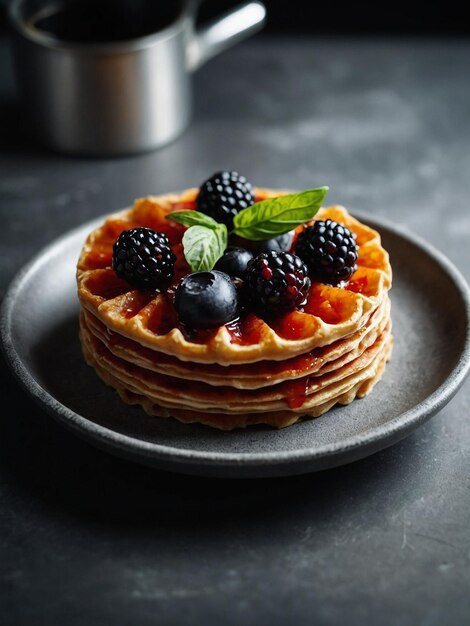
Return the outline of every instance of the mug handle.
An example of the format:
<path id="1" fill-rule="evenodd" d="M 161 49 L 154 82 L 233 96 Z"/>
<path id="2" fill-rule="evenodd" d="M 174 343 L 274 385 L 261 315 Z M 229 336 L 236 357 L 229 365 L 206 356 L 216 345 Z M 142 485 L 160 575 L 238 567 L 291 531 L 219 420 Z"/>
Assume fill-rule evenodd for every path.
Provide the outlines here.
<path id="1" fill-rule="evenodd" d="M 187 62 L 189 71 L 194 71 L 198 69 L 207 61 L 218 54 L 260 30 L 265 23 L 266 9 L 263 3 L 258 1 L 254 1 L 243 4 L 193 33 L 187 48 Z"/>

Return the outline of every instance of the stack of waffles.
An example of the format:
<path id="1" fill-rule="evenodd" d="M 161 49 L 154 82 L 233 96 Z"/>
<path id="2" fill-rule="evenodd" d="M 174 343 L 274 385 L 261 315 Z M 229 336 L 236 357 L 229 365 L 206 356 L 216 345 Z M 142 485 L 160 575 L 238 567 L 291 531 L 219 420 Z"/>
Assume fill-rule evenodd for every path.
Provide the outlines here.
<path id="1" fill-rule="evenodd" d="M 165 218 L 173 211 L 195 209 L 196 188 L 182 193 L 139 199 L 132 208 L 111 216 L 88 237 L 79 258 L 77 276 L 80 305 L 80 335 L 84 356 L 103 381 L 115 389 L 125 403 L 141 405 L 149 415 L 175 418 L 183 422 L 197 422 L 225 430 L 257 424 L 286 427 L 305 417 L 317 417 L 337 404 L 345 405 L 368 394 L 381 378 L 392 348 L 389 291 L 391 284 L 391 268 L 379 234 L 353 217 L 341 206 L 320 209 L 315 219 L 331 219 L 346 226 L 358 239 L 358 268 L 347 284 L 333 287 L 313 280 L 305 306 L 275 318 L 264 319 L 252 312 L 232 323 L 210 331 L 191 331 L 179 323 L 173 304 L 174 291 L 180 279 L 190 272 L 183 255 L 181 240 L 186 227 Z M 177 259 L 172 283 L 164 293 L 139 292 L 117 276 L 112 268 L 112 245 L 122 231 L 142 226 L 167 234 Z M 280 195 L 279 191 L 256 189 L 256 201 Z"/>

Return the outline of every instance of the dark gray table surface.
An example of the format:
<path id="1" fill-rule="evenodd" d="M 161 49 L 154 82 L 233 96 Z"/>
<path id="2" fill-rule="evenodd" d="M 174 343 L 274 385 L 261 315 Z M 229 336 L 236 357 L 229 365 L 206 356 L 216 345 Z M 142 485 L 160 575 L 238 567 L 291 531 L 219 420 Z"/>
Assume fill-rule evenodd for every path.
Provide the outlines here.
<path id="1" fill-rule="evenodd" d="M 470 623 L 470 381 L 444 410 L 409 438 L 387 450 L 351 465 L 313 475 L 258 481 L 226 481 L 194 478 L 154 471 L 114 458 L 79 440 L 48 417 L 26 396 L 1 362 L 0 479 L 0 623 L 7 625 L 242 624 L 457 625 Z M 38 148 L 24 136 L 13 96 L 7 49 L 0 47 L 0 135 L 1 295 L 19 268 L 43 246 L 72 227 L 98 215 L 128 205 L 135 197 L 197 185 L 219 168 L 239 169 L 258 185 L 301 188 L 330 184 L 329 200 L 400 222 L 444 251 L 466 277 L 470 278 L 470 41 L 272 39 L 260 37 L 215 59 L 195 76 L 195 117 L 186 135 L 158 152 L 116 160 L 90 160 L 62 157 Z"/>

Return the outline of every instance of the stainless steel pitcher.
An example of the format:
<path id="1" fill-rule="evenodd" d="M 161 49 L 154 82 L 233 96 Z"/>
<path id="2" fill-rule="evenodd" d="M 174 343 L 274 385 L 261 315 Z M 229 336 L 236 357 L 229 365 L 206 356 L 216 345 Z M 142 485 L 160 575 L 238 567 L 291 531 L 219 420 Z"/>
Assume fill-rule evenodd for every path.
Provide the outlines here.
<path id="1" fill-rule="evenodd" d="M 191 113 L 191 73 L 216 54 L 259 30 L 265 20 L 265 7 L 260 1 L 249 2 L 198 30 L 194 29 L 198 2 L 181 2 L 173 21 L 160 30 L 140 37 L 118 41 L 91 43 L 66 41 L 36 27 L 30 18 L 51 3 L 34 0 L 14 0 L 10 7 L 10 16 L 14 29 L 14 56 L 19 89 L 27 115 L 38 137 L 54 149 L 73 154 L 114 156 L 154 149 L 175 139 L 188 124 Z"/>

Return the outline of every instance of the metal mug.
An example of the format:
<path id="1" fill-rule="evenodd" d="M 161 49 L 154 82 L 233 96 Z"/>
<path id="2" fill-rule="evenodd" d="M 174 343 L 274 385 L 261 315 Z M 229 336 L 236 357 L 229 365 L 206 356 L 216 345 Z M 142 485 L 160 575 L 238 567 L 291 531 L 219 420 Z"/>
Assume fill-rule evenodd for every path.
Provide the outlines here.
<path id="1" fill-rule="evenodd" d="M 173 19 L 158 31 L 125 40 L 88 42 L 64 40 L 37 27 L 33 18 L 55 4 L 38 0 L 14 0 L 10 6 L 10 16 L 14 32 L 14 55 L 18 85 L 27 116 L 39 138 L 54 149 L 71 154 L 114 156 L 150 150 L 162 146 L 177 137 L 187 127 L 191 114 L 191 74 L 210 58 L 260 29 L 265 21 L 265 6 L 260 2 L 249 2 L 197 30 L 195 24 L 198 2 L 166 3 L 177 8 Z"/>

